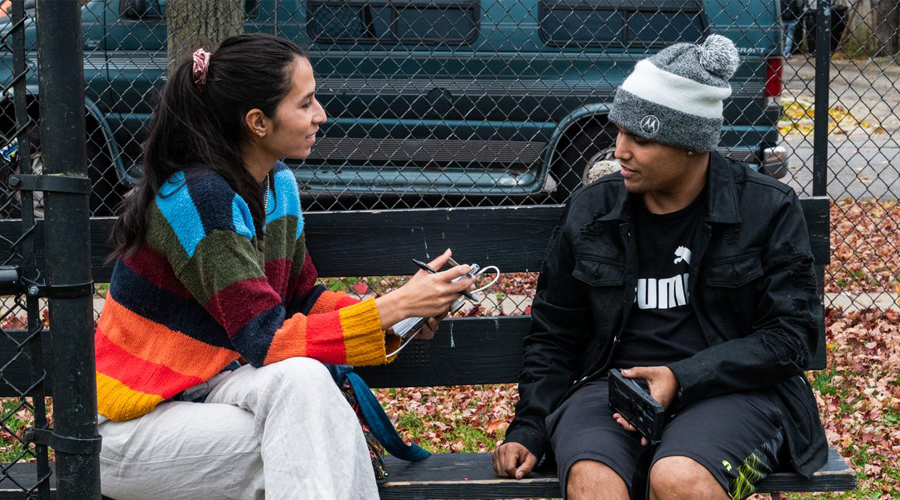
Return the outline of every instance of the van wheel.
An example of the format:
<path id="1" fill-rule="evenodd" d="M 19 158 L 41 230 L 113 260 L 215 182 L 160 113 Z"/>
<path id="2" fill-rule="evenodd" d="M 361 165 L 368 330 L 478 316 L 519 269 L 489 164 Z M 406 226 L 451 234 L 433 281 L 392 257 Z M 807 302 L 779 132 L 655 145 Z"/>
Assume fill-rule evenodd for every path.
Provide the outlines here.
<path id="1" fill-rule="evenodd" d="M 595 121 L 591 121 L 584 125 L 581 131 L 578 131 L 568 143 L 564 145 L 553 169 L 558 181 L 559 186 L 557 191 L 560 203 L 586 182 L 591 166 L 603 158 L 609 148 L 614 145 L 615 136 L 608 127 L 604 127 Z"/>

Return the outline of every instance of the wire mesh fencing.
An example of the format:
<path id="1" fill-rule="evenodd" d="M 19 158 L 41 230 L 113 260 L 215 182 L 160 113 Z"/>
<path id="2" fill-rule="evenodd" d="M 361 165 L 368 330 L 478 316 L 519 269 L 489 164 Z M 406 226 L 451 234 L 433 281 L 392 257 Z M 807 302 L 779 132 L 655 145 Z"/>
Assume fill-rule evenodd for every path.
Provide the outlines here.
<path id="1" fill-rule="evenodd" d="M 474 0 L 334 1 L 249 0 L 230 2 L 203 2 L 106 0 L 84 2 L 82 23 L 84 49 L 88 160 L 94 189 L 91 204 L 94 216 L 110 216 L 141 176 L 142 148 L 153 107 L 173 60 L 172 47 L 213 49 L 225 34 L 258 31 L 276 34 L 309 48 L 317 82 L 317 95 L 329 117 L 309 158 L 286 161 L 296 172 L 305 211 L 483 206 L 561 203 L 590 177 L 603 171 L 617 132 L 606 118 L 613 94 L 638 60 L 678 42 L 698 42 L 714 32 L 733 39 L 743 60 L 732 82 L 733 94 L 724 107 L 725 124 L 719 150 L 793 186 L 801 195 L 812 195 L 814 102 L 816 2 L 797 2 L 701 0 L 512 0 L 488 2 Z M 832 58 L 827 193 L 834 199 L 891 201 L 896 149 L 896 21 L 898 8 L 893 2 L 836 0 L 830 4 Z M 885 253 L 893 244 L 886 226 L 893 218 L 871 219 L 871 209 L 836 202 L 835 227 L 847 220 L 856 229 L 854 206 L 888 242 L 836 235 L 836 248 L 851 247 L 851 259 L 836 258 L 829 270 L 828 301 L 847 295 L 872 295 L 871 303 L 885 308 L 897 283 L 896 264 L 867 262 L 867 253 Z M 32 129 L 32 165 L 41 171 L 40 130 Z M 499 289 L 502 298 L 491 306 L 493 313 L 523 313 L 528 301 L 512 310 L 501 304 L 508 294 Z M 29 115 L 39 118 L 39 93 L 29 93 Z M 7 193 L 4 216 L 15 217 L 14 193 Z M 211 19 L 200 28 L 189 25 L 199 12 Z M 40 194 L 33 201 L 38 218 L 42 210 Z M 227 18 L 236 11 L 242 22 Z"/>
<path id="2" fill-rule="evenodd" d="M 23 498 L 49 498 L 50 486 L 49 454 L 47 446 L 35 444 L 28 434 L 28 428 L 47 429 L 50 425 L 46 395 L 47 370 L 43 363 L 43 332 L 46 326 L 47 310 L 38 297 L 38 288 L 43 279 L 35 260 L 36 217 L 41 212 L 42 198 L 29 191 L 14 192 L 5 185 L 0 200 L 0 212 L 4 218 L 16 217 L 20 220 L 6 221 L 0 240 L 0 296 L 0 348 L 3 352 L 0 364 L 0 463 L 0 484 L 3 489 L 21 492 Z M 7 77 L 2 80 L 2 142 L 0 146 L 0 172 L 6 180 L 13 175 L 40 173 L 40 162 L 32 162 L 32 152 L 39 148 L 39 140 L 34 133 L 39 127 L 26 95 L 27 82 L 36 74 L 34 60 L 27 57 L 28 49 L 34 49 L 27 36 L 27 26 L 33 22 L 34 11 L 26 9 L 23 1 L 10 6 L 0 41 L 0 49 L 3 53 L 0 69 Z"/>
<path id="3" fill-rule="evenodd" d="M 329 117 L 310 156 L 304 160 L 284 159 L 297 176 L 304 211 L 559 204 L 586 182 L 606 172 L 617 129 L 606 119 L 614 92 L 637 62 L 671 44 L 701 41 L 714 32 L 732 39 L 743 58 L 724 108 L 725 121 L 719 151 L 793 187 L 802 196 L 813 196 L 815 133 L 827 133 L 827 194 L 832 200 L 832 264 L 826 268 L 826 305 L 884 311 L 896 307 L 900 274 L 897 195 L 900 86 L 900 7 L 892 0 L 834 0 L 822 5 L 812 0 L 498 0 L 305 0 L 86 0 L 82 7 L 87 162 L 92 185 L 91 210 L 95 217 L 110 217 L 140 178 L 143 165 L 142 148 L 155 103 L 175 58 L 174 50 L 214 49 L 225 33 L 266 31 L 309 48 L 317 83 L 317 96 Z M 44 211 L 42 194 L 22 195 L 4 182 L 12 172 L 43 171 L 42 144 L 39 122 L 42 110 L 36 72 L 34 1 L 20 1 L 24 21 L 14 22 L 10 12 L 0 12 L 0 82 L 3 90 L 0 105 L 0 216 L 24 227 L 3 233 L 7 263 L 27 261 L 20 243 L 28 239 L 27 211 L 40 220 Z M 471 315 L 528 315 L 536 281 L 535 273 L 506 274 L 480 305 L 461 311 Z M 25 361 L 27 339 L 44 326 L 39 301 L 14 294 L 3 299 L 0 328 Z M 4 403 L 0 426 L 9 448 L 29 460 L 47 452 L 16 444 L 19 434 L 8 415 L 43 413 L 42 403 L 24 397 L 28 387 L 16 387 L 22 391 Z M 325 278 L 324 285 L 362 297 L 384 294 L 405 282 L 402 276 Z M 816 98 L 828 101 L 829 130 L 814 130 Z M 25 76 L 13 67 L 14 33 L 21 33 Z M 816 47 L 816 29 L 825 14 L 830 31 L 828 47 Z M 832 53 L 828 74 L 816 67 L 816 50 Z M 829 96 L 815 95 L 816 78 L 829 78 Z M 94 301 L 98 316 L 107 287 L 100 283 Z M 199 16 L 208 16 L 202 27 L 189 24 Z"/>
<path id="4" fill-rule="evenodd" d="M 830 45 L 827 169 L 827 194 L 832 200 L 832 262 L 826 273 L 826 304 L 849 310 L 873 308 L 879 311 L 896 310 L 900 264 L 896 256 L 899 247 L 897 225 L 900 215 L 896 207 L 898 167 L 900 116 L 897 105 L 900 100 L 900 65 L 897 60 L 900 49 L 900 4 L 876 0 L 843 0 L 831 2 Z M 801 2 L 803 9 L 794 31 L 792 54 L 785 60 L 783 104 L 784 113 L 779 123 L 781 143 L 785 148 L 790 166 L 787 182 L 803 195 L 812 194 L 815 79 L 824 77 L 816 67 L 816 5 Z"/>
<path id="5" fill-rule="evenodd" d="M 312 1 L 176 2 L 104 1 L 103 18 L 89 14 L 95 2 L 85 5 L 85 33 L 93 28 L 106 34 L 104 49 L 87 57 L 105 61 L 106 74 L 88 82 L 116 148 L 105 148 L 109 184 L 118 177 L 125 191 L 114 190 L 95 208 L 97 216 L 109 214 L 112 206 L 140 176 L 143 144 L 154 103 L 178 50 L 190 52 L 202 45 L 211 50 L 219 39 L 212 22 L 193 29 L 184 26 L 199 10 L 218 20 L 221 32 L 268 32 L 308 47 L 317 82 L 317 96 L 329 117 L 308 159 L 284 159 L 298 178 L 304 211 L 559 204 L 601 169 L 617 133 L 606 117 L 612 96 L 637 61 L 671 44 L 700 41 L 713 32 L 731 37 L 744 59 L 732 83 L 734 92 L 725 107 L 725 126 L 719 150 L 773 176 L 786 174 L 778 126 L 782 87 L 781 28 L 777 3 L 766 1 L 735 3 L 722 0 L 514 0 L 490 2 L 472 0 Z M 472 314 L 521 314 L 527 311 L 534 286 L 534 275 L 512 275 L 503 281 Z M 363 295 L 390 290 L 380 283 L 397 283 L 396 277 L 363 277 L 330 282 L 331 286 L 364 290 Z M 237 27 L 227 11 L 242 11 L 243 23 Z"/>

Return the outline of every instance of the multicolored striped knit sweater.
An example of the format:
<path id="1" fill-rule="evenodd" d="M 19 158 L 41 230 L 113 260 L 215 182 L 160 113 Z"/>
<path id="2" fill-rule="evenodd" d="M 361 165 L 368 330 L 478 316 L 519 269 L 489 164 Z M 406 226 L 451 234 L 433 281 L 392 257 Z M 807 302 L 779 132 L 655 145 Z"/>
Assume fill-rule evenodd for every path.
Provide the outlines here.
<path id="1" fill-rule="evenodd" d="M 231 189 L 223 178 L 210 171 L 174 175 L 161 189 L 161 193 L 150 206 L 145 242 L 134 255 L 116 260 L 110 287 L 95 335 L 99 414 L 115 421 L 127 420 L 146 414 L 163 401 L 196 384 L 207 381 L 239 357 L 258 367 L 296 356 L 312 357 L 328 364 L 367 365 L 386 363 L 386 353 L 396 349 L 399 337 L 384 335 L 374 300 L 359 301 L 316 285 L 317 273 L 306 250 L 298 188 L 292 172 L 280 161 L 274 169 L 265 226 L 264 252 L 259 250 L 248 204 Z"/>

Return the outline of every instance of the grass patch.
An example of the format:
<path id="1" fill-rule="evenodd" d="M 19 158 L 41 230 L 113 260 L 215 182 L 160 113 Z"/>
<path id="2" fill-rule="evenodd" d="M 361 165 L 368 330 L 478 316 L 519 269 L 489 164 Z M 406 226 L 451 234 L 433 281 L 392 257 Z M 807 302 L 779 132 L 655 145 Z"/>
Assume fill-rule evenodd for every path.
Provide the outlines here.
<path id="1" fill-rule="evenodd" d="M 320 280 L 323 285 L 329 290 L 333 292 L 343 291 L 348 288 L 348 283 L 351 284 L 356 282 L 357 278 L 353 277 L 347 277 L 345 278 L 329 278 Z"/>
<path id="2" fill-rule="evenodd" d="M 463 419 L 462 413 L 457 412 L 452 419 L 440 420 L 448 424 L 437 429 L 423 418 L 411 413 L 403 412 L 398 415 L 397 428 L 402 430 L 403 435 L 407 436 L 424 448 L 433 453 L 444 453 L 448 452 L 446 444 L 449 443 L 450 451 L 458 453 L 474 453 L 481 452 L 488 448 L 493 449 L 492 443 L 502 440 L 505 436 L 505 430 L 499 430 L 491 434 L 485 429 L 471 424 L 457 423 Z"/>
<path id="3" fill-rule="evenodd" d="M 820 392 L 823 395 L 833 396 L 838 394 L 838 387 L 832 385 L 832 382 L 837 373 L 833 367 L 828 369 L 817 372 L 814 378 L 811 382 L 813 389 Z"/>
<path id="4" fill-rule="evenodd" d="M 483 451 L 486 445 L 503 439 L 506 431 L 498 431 L 492 436 L 482 429 L 469 424 L 452 426 L 439 434 L 439 440 L 449 442 L 451 451 L 458 453 L 475 453 Z M 413 428 L 407 427 L 407 431 L 425 449 L 433 453 L 446 453 L 445 449 L 423 432 L 424 426 L 417 429 L 418 425 L 414 424 Z"/>
<path id="5" fill-rule="evenodd" d="M 886 410 L 882 415 L 882 419 L 885 426 L 890 427 L 896 427 L 900 426 L 900 411 L 892 410 Z"/>
<path id="6" fill-rule="evenodd" d="M 15 399 L 3 400 L 2 406 L 0 406 L 0 417 L 4 422 L 7 429 L 20 436 L 23 429 L 32 424 L 32 417 L 31 412 L 23 407 L 19 408 L 19 400 Z M 0 444 L 0 462 L 7 463 L 22 459 L 25 452 L 25 448 L 17 438 L 4 429 L 0 433 L 2 444 Z M 25 457 L 31 457 L 30 452 Z"/>
<path id="7" fill-rule="evenodd" d="M 423 420 L 413 413 L 400 412 L 398 419 L 397 426 L 406 429 L 412 437 L 419 438 L 422 434 L 425 428 Z"/>

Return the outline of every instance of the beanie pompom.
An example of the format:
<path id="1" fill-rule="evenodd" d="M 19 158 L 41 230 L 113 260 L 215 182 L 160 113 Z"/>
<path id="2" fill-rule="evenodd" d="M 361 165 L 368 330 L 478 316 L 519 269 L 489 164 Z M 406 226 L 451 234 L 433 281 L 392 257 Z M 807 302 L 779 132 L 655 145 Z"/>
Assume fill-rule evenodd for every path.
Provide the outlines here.
<path id="1" fill-rule="evenodd" d="M 740 63 L 740 58 L 737 50 L 733 42 L 729 39 L 723 36 L 714 34 L 709 36 L 700 48 L 700 63 L 706 71 L 725 80 L 729 80 L 735 73 Z"/>

